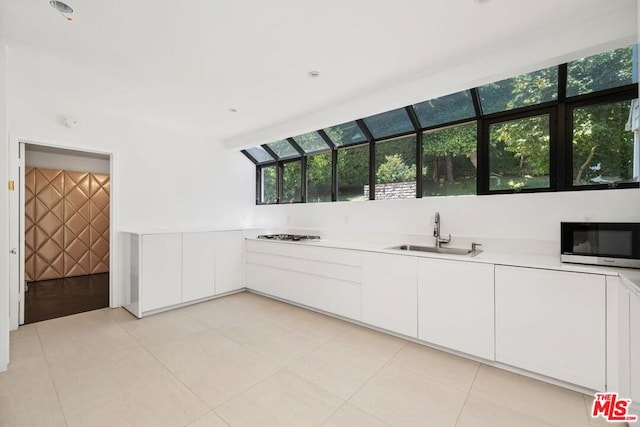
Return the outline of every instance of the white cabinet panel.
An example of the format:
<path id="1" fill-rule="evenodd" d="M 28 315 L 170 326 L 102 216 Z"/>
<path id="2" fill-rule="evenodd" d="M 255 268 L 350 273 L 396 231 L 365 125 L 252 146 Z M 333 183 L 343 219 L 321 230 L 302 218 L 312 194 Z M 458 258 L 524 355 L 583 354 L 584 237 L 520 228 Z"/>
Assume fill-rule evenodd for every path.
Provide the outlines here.
<path id="1" fill-rule="evenodd" d="M 294 271 L 348 281 L 360 283 L 362 279 L 361 267 L 349 265 L 329 263 L 310 259 L 305 259 L 288 257 L 256 252 L 247 252 L 246 257 L 246 263 L 257 264 Z M 332 249 L 325 249 L 329 251 Z"/>
<path id="2" fill-rule="evenodd" d="M 631 394 L 631 399 L 635 402 L 640 402 L 640 295 L 636 294 L 632 294 L 629 296 L 630 300 L 630 352 Z"/>
<path id="3" fill-rule="evenodd" d="M 193 233 L 183 233 L 183 248 L 182 283 L 182 302 L 186 302 L 208 297 L 214 295 L 216 247 L 216 233 L 212 232 L 195 232 Z"/>
<path id="4" fill-rule="evenodd" d="M 494 266 L 489 264 L 428 259 L 419 259 L 418 264 L 418 339 L 494 361 Z"/>
<path id="5" fill-rule="evenodd" d="M 357 283 L 339 280 L 256 264 L 246 263 L 246 285 L 249 289 L 253 289 L 263 293 L 356 320 L 361 320 L 361 285 Z"/>
<path id="6" fill-rule="evenodd" d="M 353 250 L 315 246 L 311 244 L 307 245 L 304 243 L 288 243 L 269 241 L 265 241 L 247 240 L 247 251 L 252 252 L 257 252 L 295 258 L 314 260 L 329 263 L 357 266 L 361 266 L 361 256 L 359 251 Z"/>
<path id="7" fill-rule="evenodd" d="M 417 258 L 398 255 L 392 255 L 373 253 L 363 253 L 362 258 L 362 321 L 385 329 L 413 337 L 417 337 Z"/>
<path id="8" fill-rule="evenodd" d="M 500 266 L 496 266 L 495 274 L 496 332 L 496 360 L 511 365 L 596 390 L 605 390 L 606 345 L 605 336 L 605 277 L 597 275 Z"/>
<path id="9" fill-rule="evenodd" d="M 215 293 L 220 294 L 232 291 L 238 290 L 244 287 L 243 280 L 243 266 L 244 236 L 242 231 L 224 231 L 220 232 L 216 232 L 215 259 Z"/>
<path id="10" fill-rule="evenodd" d="M 179 232 L 169 234 L 151 234 L 142 236 L 141 265 L 141 297 L 142 311 L 144 312 L 182 303 L 182 297 L 181 284 L 182 276 L 182 236 Z"/>

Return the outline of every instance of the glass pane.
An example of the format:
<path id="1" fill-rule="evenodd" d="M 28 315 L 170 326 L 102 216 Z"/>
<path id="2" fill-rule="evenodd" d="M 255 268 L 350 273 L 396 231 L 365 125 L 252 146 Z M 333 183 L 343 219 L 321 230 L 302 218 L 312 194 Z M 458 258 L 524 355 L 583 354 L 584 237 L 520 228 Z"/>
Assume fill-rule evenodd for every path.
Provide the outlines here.
<path id="1" fill-rule="evenodd" d="M 416 198 L 416 135 L 411 136 L 403 137 L 376 143 L 376 178 L 375 199 L 393 199 Z M 365 192 L 365 198 L 368 198 L 368 192 Z"/>
<path id="2" fill-rule="evenodd" d="M 287 203 L 302 202 L 302 196 L 301 198 L 302 190 L 301 161 L 294 161 L 294 162 L 283 163 L 283 197 L 280 203 Z"/>
<path id="3" fill-rule="evenodd" d="M 363 120 L 375 139 L 379 139 L 398 134 L 405 133 L 414 129 L 407 113 L 404 108 L 398 109 L 368 117 Z"/>
<path id="4" fill-rule="evenodd" d="M 330 152 L 328 153 L 314 155 L 307 158 L 307 202 L 330 202 L 332 197 L 331 185 L 332 163 L 332 156 Z"/>
<path id="5" fill-rule="evenodd" d="M 338 150 L 338 191 L 337 200 L 342 201 L 363 200 L 368 199 L 369 167 L 369 145 L 367 144 L 350 148 L 346 148 Z M 368 196 L 365 199 L 365 190 Z"/>
<path id="6" fill-rule="evenodd" d="M 477 124 L 474 122 L 423 133 L 423 146 L 422 147 L 423 163 L 422 179 L 423 185 L 423 196 L 447 196 L 476 194 L 477 168 Z"/>
<path id="7" fill-rule="evenodd" d="M 276 175 L 277 173 L 276 166 L 270 166 L 266 167 L 261 167 L 261 191 L 260 202 L 266 204 L 272 204 L 277 203 L 277 180 Z"/>
<path id="8" fill-rule="evenodd" d="M 572 96 L 617 87 L 637 82 L 637 75 L 634 76 L 633 68 L 634 46 L 623 48 L 577 60 L 568 64 L 567 89 L 567 96 Z"/>
<path id="9" fill-rule="evenodd" d="M 573 111 L 573 183 L 578 186 L 594 184 L 610 184 L 633 181 L 634 135 L 632 131 L 625 129 L 632 102 L 627 100 L 620 102 L 577 108 Z"/>
<path id="10" fill-rule="evenodd" d="M 453 94 L 429 100 L 413 106 L 415 112 L 420 123 L 421 127 L 425 128 L 442 124 L 475 117 L 476 113 L 474 108 L 472 99 L 469 91 L 464 91 Z"/>
<path id="11" fill-rule="evenodd" d="M 291 145 L 287 140 L 281 140 L 271 143 L 267 144 L 268 147 L 275 152 L 277 156 L 281 159 L 295 157 L 300 156 L 299 154 Z"/>
<path id="12" fill-rule="evenodd" d="M 246 150 L 257 162 L 262 163 L 272 161 L 276 160 L 275 159 L 261 147 L 254 147 Z"/>
<path id="13" fill-rule="evenodd" d="M 326 127 L 325 131 L 333 143 L 337 146 L 342 146 L 360 143 L 366 141 L 366 138 L 359 127 L 356 122 L 349 122 L 327 128 Z"/>
<path id="14" fill-rule="evenodd" d="M 558 67 L 552 67 L 541 70 L 482 86 L 478 88 L 482 112 L 488 114 L 541 103 L 557 99 L 558 73 Z"/>
<path id="15" fill-rule="evenodd" d="M 489 165 L 490 169 L 490 190 L 520 190 L 524 188 L 549 188 L 550 151 L 549 144 L 550 139 L 549 120 L 549 115 L 540 115 L 506 122 L 491 124 L 490 129 Z"/>
<path id="16" fill-rule="evenodd" d="M 318 151 L 325 150 L 330 148 L 324 141 L 320 135 L 316 132 L 310 132 L 305 134 L 297 136 L 293 138 L 298 145 L 306 152 L 304 153 L 310 153 Z"/>

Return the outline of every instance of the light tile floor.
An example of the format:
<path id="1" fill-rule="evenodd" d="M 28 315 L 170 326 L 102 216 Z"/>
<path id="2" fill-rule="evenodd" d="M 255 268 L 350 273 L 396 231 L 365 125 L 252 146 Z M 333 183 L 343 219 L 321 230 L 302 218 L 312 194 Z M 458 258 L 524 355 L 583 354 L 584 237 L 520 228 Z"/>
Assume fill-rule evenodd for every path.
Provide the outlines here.
<path id="1" fill-rule="evenodd" d="M 333 426 L 579 426 L 606 425 L 589 417 L 590 397 L 439 351 L 254 294 L 242 293 L 152 316 L 138 320 L 122 309 L 105 309 L 28 325 L 11 333 L 11 363 L 8 371 L 0 375 L 0 426 L 310 426 L 314 425 Z"/>

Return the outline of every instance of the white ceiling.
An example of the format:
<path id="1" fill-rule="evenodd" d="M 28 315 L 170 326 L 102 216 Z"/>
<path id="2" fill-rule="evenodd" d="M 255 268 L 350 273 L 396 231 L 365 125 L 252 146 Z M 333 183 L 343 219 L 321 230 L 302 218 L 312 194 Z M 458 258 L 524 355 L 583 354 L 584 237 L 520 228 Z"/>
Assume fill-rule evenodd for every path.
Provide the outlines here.
<path id="1" fill-rule="evenodd" d="M 75 10 L 73 22 L 67 22 L 44 0 L 0 0 L 0 35 L 10 46 L 54 56 L 68 63 L 82 65 L 84 73 L 91 73 L 91 103 L 96 109 L 115 110 L 130 117 L 185 128 L 220 139 L 234 139 L 374 93 L 398 86 L 424 76 L 430 70 L 465 57 L 477 58 L 481 52 L 526 41 L 567 25 L 574 25 L 622 10 L 636 16 L 636 0 L 492 0 L 482 3 L 475 0 L 268 0 L 177 0 L 67 0 Z M 309 79 L 306 73 L 317 69 L 321 74 L 320 79 Z M 76 87 L 78 97 L 85 96 L 82 87 Z"/>

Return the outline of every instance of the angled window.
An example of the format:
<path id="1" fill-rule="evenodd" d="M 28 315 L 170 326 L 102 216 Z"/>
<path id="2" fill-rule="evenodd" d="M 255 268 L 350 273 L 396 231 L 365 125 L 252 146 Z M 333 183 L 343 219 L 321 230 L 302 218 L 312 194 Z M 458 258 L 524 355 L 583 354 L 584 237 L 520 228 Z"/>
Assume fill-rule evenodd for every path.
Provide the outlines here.
<path id="1" fill-rule="evenodd" d="M 328 202 L 332 201 L 332 153 L 328 152 L 309 156 L 307 159 L 307 202 Z"/>
<path id="2" fill-rule="evenodd" d="M 497 82 L 485 85 L 478 88 L 481 106 L 483 114 L 489 114 L 542 103 L 556 100 L 558 92 L 558 67 L 556 66 L 525 74 Z"/>
<path id="3" fill-rule="evenodd" d="M 604 184 L 612 186 L 622 183 L 634 182 L 634 166 L 638 169 L 638 159 L 634 159 L 634 135 L 627 123 L 632 105 L 631 100 L 586 106 L 573 109 L 572 114 L 572 158 L 572 182 L 574 186 L 600 185 Z"/>
<path id="4" fill-rule="evenodd" d="M 489 191 L 496 191 L 503 190 L 518 191 L 525 189 L 541 189 L 550 188 L 550 114 L 545 114 L 500 122 L 489 124 Z"/>
<path id="5" fill-rule="evenodd" d="M 259 146 L 257 147 L 253 147 L 246 150 L 247 153 L 258 163 L 266 163 L 271 162 L 276 160 L 263 148 Z"/>
<path id="6" fill-rule="evenodd" d="M 360 146 L 349 147 L 338 150 L 337 180 L 338 188 L 337 200 L 342 201 L 365 200 L 365 185 L 368 194 L 369 176 L 369 144 L 359 145 Z"/>
<path id="7" fill-rule="evenodd" d="M 278 202 L 277 168 L 274 164 L 273 166 L 264 166 L 259 168 L 259 186 L 260 184 L 259 199 L 261 204 L 274 204 Z"/>
<path id="8" fill-rule="evenodd" d="M 416 198 L 416 135 L 411 135 L 394 139 L 382 141 L 375 144 L 375 151 L 376 163 L 375 168 L 376 178 L 375 199 L 395 199 Z"/>
<path id="9" fill-rule="evenodd" d="M 636 46 L 631 46 L 569 62 L 567 68 L 567 96 L 574 96 L 617 87 L 635 83 L 637 83 L 637 70 L 634 70 L 634 63 L 633 58 L 637 56 Z"/>
<path id="10" fill-rule="evenodd" d="M 291 203 L 302 202 L 302 181 L 301 160 L 283 163 L 282 168 L 283 195 L 280 203 Z"/>
<path id="11" fill-rule="evenodd" d="M 296 149 L 286 140 L 280 140 L 266 145 L 277 155 L 279 159 L 287 159 L 301 156 Z"/>
<path id="12" fill-rule="evenodd" d="M 409 132 L 415 130 L 406 111 L 404 108 L 398 109 L 382 113 L 362 119 L 375 139 L 381 139 Z"/>
<path id="13" fill-rule="evenodd" d="M 311 132 L 293 137 L 294 141 L 304 150 L 305 154 L 317 152 L 330 149 L 330 148 L 327 144 L 318 133 L 314 131 L 315 132 Z"/>
<path id="14" fill-rule="evenodd" d="M 353 121 L 334 126 L 324 129 L 325 132 L 337 147 L 362 143 L 366 141 L 366 138 L 357 123 Z"/>
<path id="15" fill-rule="evenodd" d="M 477 190 L 477 122 L 473 122 L 464 124 L 423 132 L 422 149 L 423 160 L 422 181 L 422 193 L 424 197 L 435 196 L 447 196 L 476 194 Z"/>
<path id="16" fill-rule="evenodd" d="M 437 98 L 413 105 L 414 110 L 422 128 L 427 128 L 439 125 L 476 117 L 476 114 L 470 92 L 468 90 Z"/>

